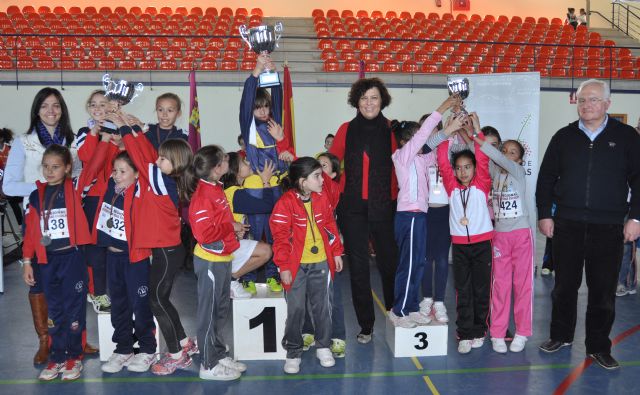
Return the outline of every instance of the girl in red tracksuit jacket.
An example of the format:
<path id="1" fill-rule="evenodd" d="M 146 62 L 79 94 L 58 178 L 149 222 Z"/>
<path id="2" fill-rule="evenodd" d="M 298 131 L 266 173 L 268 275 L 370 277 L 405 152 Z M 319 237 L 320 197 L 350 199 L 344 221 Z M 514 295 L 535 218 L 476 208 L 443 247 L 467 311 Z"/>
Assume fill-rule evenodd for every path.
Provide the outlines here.
<path id="1" fill-rule="evenodd" d="M 195 342 L 186 335 L 177 310 L 170 300 L 170 295 L 175 277 L 183 263 L 185 252 L 180 238 L 181 220 L 179 215 L 180 201 L 186 201 L 186 185 L 190 184 L 193 177 L 190 171 L 193 157 L 190 145 L 182 139 L 170 139 L 163 142 L 157 152 L 149 140 L 141 133 L 136 133 L 127 123 L 125 114 L 116 114 L 111 116 L 121 135 L 127 152 L 135 165 L 140 170 L 139 177 L 150 189 L 141 213 L 142 221 L 136 222 L 137 230 L 133 241 L 136 246 L 152 249 L 152 264 L 149 271 L 150 303 L 151 311 L 156 318 L 166 342 L 168 350 L 152 367 L 152 373 L 159 375 L 169 375 L 177 369 L 187 369 L 192 363 L 190 356 L 198 351 Z"/>
<path id="2" fill-rule="evenodd" d="M 194 268 L 197 278 L 198 305 L 197 310 L 197 341 L 201 357 L 200 378 L 207 380 L 234 380 L 240 378 L 242 372 L 246 371 L 246 366 L 229 357 L 223 333 L 225 326 L 231 317 L 230 289 L 233 254 L 240 246 L 239 240 L 243 237 L 247 227 L 241 223 L 235 222 L 220 179 L 229 170 L 228 157 L 220 146 L 210 145 L 201 148 L 194 156 L 193 172 L 197 180 L 197 185 L 193 186 L 189 209 L 189 220 L 194 237 L 197 242 L 194 252 Z"/>
<path id="3" fill-rule="evenodd" d="M 82 207 L 82 195 L 90 188 L 96 172 L 96 168 L 85 168 L 77 179 L 72 180 L 66 176 L 71 173 L 72 159 L 68 147 L 53 144 L 43 153 L 42 168 L 46 183 L 36 182 L 38 188 L 31 193 L 25 219 L 26 227 L 23 248 L 23 278 L 30 287 L 35 285 L 31 261 L 35 254 L 40 268 L 42 285 L 48 306 L 49 332 L 52 341 L 49 364 L 39 375 L 40 380 L 53 380 L 62 372 L 62 380 L 74 380 L 80 377 L 82 369 L 81 355 L 83 351 L 82 336 L 85 326 L 87 272 L 83 255 L 78 246 L 90 243 L 91 239 L 88 223 Z M 104 161 L 104 156 L 96 160 Z"/>
<path id="4" fill-rule="evenodd" d="M 457 334 L 459 338 L 458 352 L 462 354 L 470 352 L 472 348 L 482 347 L 488 327 L 488 319 L 490 299 L 492 261 L 492 251 L 491 240 L 494 234 L 487 203 L 491 184 L 489 169 L 489 159 L 476 142 L 475 155 L 469 149 L 454 153 L 450 162 L 448 152 L 450 141 L 446 141 L 438 147 L 437 155 L 438 163 L 443 179 L 443 183 L 449 197 L 450 209 L 449 223 L 452 240 L 452 255 L 454 280 L 457 297 Z M 478 128 L 473 135 L 483 137 L 482 133 Z"/>
<path id="5" fill-rule="evenodd" d="M 341 271 L 343 250 L 329 197 L 323 187 L 324 180 L 320 163 L 311 157 L 302 157 L 291 163 L 284 185 L 287 190 L 275 205 L 270 220 L 270 225 L 274 239 L 274 261 L 279 268 L 281 280 L 286 292 L 287 308 L 287 317 L 284 336 L 282 343 L 287 352 L 284 368 L 285 373 L 294 374 L 298 373 L 303 349 L 302 329 L 307 305 L 311 307 L 311 315 L 315 324 L 316 355 L 323 367 L 330 367 L 336 364 L 330 349 L 331 340 L 331 308 L 329 296 L 331 291 L 331 280 L 335 271 Z"/>
<path id="6" fill-rule="evenodd" d="M 101 368 L 105 373 L 116 373 L 126 366 L 130 372 L 146 372 L 154 361 L 157 346 L 154 334 L 155 327 L 149 304 L 149 272 L 151 249 L 139 246 L 136 242 L 139 233 L 150 233 L 163 231 L 160 229 L 144 227 L 148 220 L 144 215 L 145 208 L 155 197 L 144 177 L 139 177 L 139 173 L 148 169 L 138 169 L 127 152 L 123 151 L 116 155 L 112 162 L 113 171 L 105 192 L 98 203 L 98 208 L 93 225 L 96 230 L 94 235 L 97 245 L 107 249 L 107 277 L 111 299 L 111 322 L 114 329 L 113 340 L 116 344 L 115 350 L 109 359 Z M 102 152 L 110 149 L 108 141 L 112 136 L 107 133 L 102 133 L 102 142 L 98 145 L 93 163 Z M 134 356 L 133 348 L 136 338 L 140 347 L 140 352 Z"/>

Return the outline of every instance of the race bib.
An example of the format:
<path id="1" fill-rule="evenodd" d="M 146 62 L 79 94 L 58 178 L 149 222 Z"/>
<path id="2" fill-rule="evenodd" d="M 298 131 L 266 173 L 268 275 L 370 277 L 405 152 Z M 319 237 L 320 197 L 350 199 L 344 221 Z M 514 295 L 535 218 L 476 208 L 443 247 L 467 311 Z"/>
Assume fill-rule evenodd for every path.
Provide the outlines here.
<path id="1" fill-rule="evenodd" d="M 432 166 L 428 168 L 429 186 L 429 196 L 428 203 L 443 204 L 448 204 L 448 197 L 444 187 L 441 175 L 438 170 L 436 166 Z"/>
<path id="2" fill-rule="evenodd" d="M 97 226 L 97 229 L 109 235 L 114 238 L 123 241 L 127 241 L 126 237 L 124 217 L 124 211 L 103 201 L 99 215 Z"/>
<path id="3" fill-rule="evenodd" d="M 47 224 L 45 227 L 44 218 L 44 214 L 40 218 L 40 225 L 42 230 L 42 234 L 47 235 L 52 239 L 62 239 L 70 237 L 69 236 L 67 214 L 66 208 L 58 208 L 47 211 L 48 217 Z"/>
<path id="4" fill-rule="evenodd" d="M 521 198 L 518 193 L 518 192 L 509 190 L 507 191 L 493 191 L 493 210 L 496 219 L 507 219 L 519 217 L 523 215 L 523 203 Z"/>

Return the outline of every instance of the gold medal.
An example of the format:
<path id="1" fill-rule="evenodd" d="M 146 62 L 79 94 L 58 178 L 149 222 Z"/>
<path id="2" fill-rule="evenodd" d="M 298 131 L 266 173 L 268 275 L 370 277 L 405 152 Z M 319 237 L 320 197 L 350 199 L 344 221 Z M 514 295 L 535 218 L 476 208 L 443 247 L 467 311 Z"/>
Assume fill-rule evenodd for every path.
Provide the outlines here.
<path id="1" fill-rule="evenodd" d="M 460 221 L 459 221 L 462 226 L 467 226 L 469 223 L 469 221 L 467 217 L 465 216 L 460 219 Z"/>

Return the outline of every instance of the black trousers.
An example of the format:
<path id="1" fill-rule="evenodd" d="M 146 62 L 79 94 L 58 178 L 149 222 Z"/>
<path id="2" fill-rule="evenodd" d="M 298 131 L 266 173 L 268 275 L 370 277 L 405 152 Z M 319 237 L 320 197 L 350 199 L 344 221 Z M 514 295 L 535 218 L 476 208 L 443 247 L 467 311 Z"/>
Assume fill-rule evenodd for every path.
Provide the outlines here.
<path id="1" fill-rule="evenodd" d="M 152 313 L 156 317 L 158 324 L 165 339 L 169 352 L 176 353 L 181 350 L 180 340 L 187 338 L 178 313 L 175 307 L 170 300 L 171 292 L 174 280 L 184 261 L 185 253 L 184 246 L 181 244 L 174 247 L 168 248 L 155 248 L 152 250 L 153 258 L 149 271 L 149 280 L 150 296 L 149 301 Z"/>
<path id="2" fill-rule="evenodd" d="M 470 340 L 476 338 L 483 338 L 486 334 L 488 327 L 490 300 L 492 265 L 492 248 L 490 240 L 472 244 L 453 244 L 452 249 L 453 273 L 457 299 L 456 311 L 457 315 L 456 323 L 459 340 Z"/>
<path id="3" fill-rule="evenodd" d="M 623 253 L 623 226 L 619 224 L 592 224 L 556 218 L 552 248 L 555 275 L 555 284 L 552 294 L 553 305 L 550 332 L 550 339 L 572 343 L 576 324 L 578 291 L 582 282 L 583 268 L 585 273 L 588 290 L 588 300 L 586 316 L 586 353 L 610 353 L 611 343 L 609 336 L 615 317 L 615 295 L 617 280 Z"/>
<path id="4" fill-rule="evenodd" d="M 376 262 L 382 282 L 383 294 L 385 309 L 389 310 L 393 307 L 395 274 L 397 267 L 397 247 L 395 241 L 393 219 L 378 221 L 368 219 L 367 201 L 356 204 L 351 204 L 347 207 L 341 202 L 338 208 L 338 222 L 344 239 L 345 249 L 348 259 L 353 303 L 357 319 L 363 333 L 370 334 L 373 329 L 375 317 L 371 285 L 370 279 L 368 243 L 370 235 L 376 252 Z"/>

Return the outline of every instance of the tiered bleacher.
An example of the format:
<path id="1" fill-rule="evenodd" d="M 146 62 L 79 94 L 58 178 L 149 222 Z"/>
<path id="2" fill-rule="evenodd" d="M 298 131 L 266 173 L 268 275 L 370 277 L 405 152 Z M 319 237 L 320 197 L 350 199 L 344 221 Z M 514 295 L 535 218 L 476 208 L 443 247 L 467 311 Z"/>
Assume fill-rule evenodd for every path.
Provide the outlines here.
<path id="1" fill-rule="evenodd" d="M 325 71 L 329 72 L 358 70 L 360 60 L 365 61 L 365 71 L 441 73 L 498 73 L 526 71 L 539 71 L 542 76 L 561 77 L 618 78 L 634 79 L 639 77 L 640 59 L 634 58 L 628 48 L 618 47 L 613 40 L 603 40 L 598 32 L 589 32 L 585 25 L 575 29 L 558 18 L 511 17 L 487 15 L 483 18 L 475 13 L 469 17 L 464 14 L 456 15 L 418 12 L 414 13 L 389 11 L 384 14 L 380 11 L 345 11 L 315 9 L 312 14 Z"/>
<path id="2" fill-rule="evenodd" d="M 257 26 L 261 24 L 263 14 L 261 9 L 255 8 L 249 12 L 246 8 L 239 8 L 234 11 L 228 7 L 218 9 L 210 7 L 203 11 L 199 6 L 190 9 L 179 7 L 173 10 L 169 7 L 163 7 L 158 10 L 154 7 L 141 8 L 107 7 L 87 7 L 83 10 L 78 7 L 56 7 L 52 10 L 45 6 L 37 8 L 9 6 L 5 12 L 0 12 L 0 69 L 45 69 L 108 70 L 112 69 L 171 70 L 190 70 L 196 68 L 202 70 L 237 70 L 239 62 L 242 69 L 254 69 L 256 54 L 248 49 L 237 35 L 239 25 Z"/>
<path id="3" fill-rule="evenodd" d="M 558 18 L 508 17 L 504 16 L 452 14 L 367 11 L 315 10 L 311 13 L 316 34 L 318 52 L 310 57 L 320 56 L 318 72 L 358 72 L 362 60 L 367 72 L 436 73 L 500 73 L 526 71 L 539 71 L 541 76 L 640 79 L 640 58 L 633 57 L 629 48 L 621 47 L 582 26 L 575 29 Z M 245 24 L 251 27 L 262 24 L 263 14 L 262 9 L 230 8 L 169 8 L 111 7 L 69 7 L 18 7 L 14 5 L 0 13 L 0 69 L 75 70 L 253 70 L 256 54 L 245 46 L 238 34 L 238 26 Z"/>

